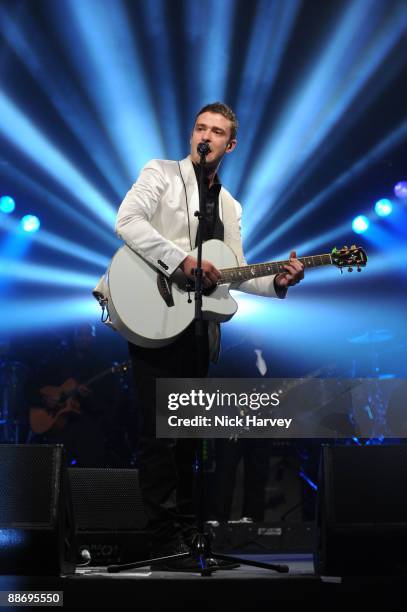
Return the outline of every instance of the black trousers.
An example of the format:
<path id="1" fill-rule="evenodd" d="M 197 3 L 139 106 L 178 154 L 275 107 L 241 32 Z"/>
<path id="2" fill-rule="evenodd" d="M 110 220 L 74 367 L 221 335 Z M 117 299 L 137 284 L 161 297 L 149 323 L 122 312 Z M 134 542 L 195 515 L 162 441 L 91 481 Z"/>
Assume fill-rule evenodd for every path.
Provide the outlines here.
<path id="1" fill-rule="evenodd" d="M 190 475 L 192 491 L 192 470 L 193 456 L 189 453 L 178 452 L 183 442 L 191 451 L 191 442 L 187 440 L 157 439 L 155 430 L 156 420 L 156 392 L 155 387 L 157 378 L 190 378 L 207 375 L 209 363 L 208 336 L 206 323 L 201 341 L 197 340 L 194 322 L 171 344 L 161 348 L 143 348 L 129 343 L 129 349 L 140 417 L 139 430 L 138 457 L 139 479 L 146 513 L 149 519 L 149 527 L 153 532 L 156 542 L 165 541 L 175 536 L 183 528 L 183 517 L 177 496 L 181 482 L 180 474 L 185 473 L 185 464 L 190 456 Z M 177 455 L 183 457 L 184 465 L 177 464 Z"/>
<path id="2" fill-rule="evenodd" d="M 213 517 L 224 522 L 231 518 L 232 504 L 236 480 L 236 474 L 240 460 L 244 461 L 243 502 L 241 516 L 250 517 L 255 521 L 263 521 L 265 513 L 265 498 L 266 484 L 269 472 L 269 449 L 268 440 L 244 438 L 236 440 L 218 439 L 215 443 L 216 469 L 214 492 L 214 500 L 212 508 Z"/>

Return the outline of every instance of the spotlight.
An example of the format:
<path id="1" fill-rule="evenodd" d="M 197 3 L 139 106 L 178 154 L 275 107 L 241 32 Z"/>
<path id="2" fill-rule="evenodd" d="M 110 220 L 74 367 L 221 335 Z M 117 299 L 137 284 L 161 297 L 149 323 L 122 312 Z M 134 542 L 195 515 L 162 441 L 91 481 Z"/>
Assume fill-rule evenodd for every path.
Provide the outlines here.
<path id="1" fill-rule="evenodd" d="M 33 233 L 39 230 L 40 226 L 40 222 L 38 218 L 34 215 L 25 215 L 21 220 L 21 224 L 22 228 L 25 232 L 32 233 Z"/>
<path id="2" fill-rule="evenodd" d="M 13 199 L 9 196 L 2 196 L 0 199 L 0 210 L 4 213 L 11 213 L 14 211 L 15 207 L 15 203 Z"/>
<path id="3" fill-rule="evenodd" d="M 375 207 L 375 211 L 377 215 L 381 217 L 385 217 L 391 214 L 392 210 L 392 203 L 388 198 L 383 198 L 376 202 Z"/>
<path id="4" fill-rule="evenodd" d="M 359 234 L 363 233 L 368 229 L 369 225 L 369 221 L 367 217 L 363 215 L 356 216 L 352 223 L 352 228 L 354 232 Z"/>
<path id="5" fill-rule="evenodd" d="M 403 198 L 407 198 L 407 181 L 400 181 L 395 185 L 394 190 L 396 197 L 403 199 Z"/>

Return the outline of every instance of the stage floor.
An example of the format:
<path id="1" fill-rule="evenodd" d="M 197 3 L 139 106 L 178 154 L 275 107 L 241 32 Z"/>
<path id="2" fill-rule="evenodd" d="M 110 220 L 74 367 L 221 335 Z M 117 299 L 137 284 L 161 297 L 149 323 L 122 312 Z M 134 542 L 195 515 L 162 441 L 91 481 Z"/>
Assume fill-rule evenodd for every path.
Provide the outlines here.
<path id="1" fill-rule="evenodd" d="M 240 555 L 249 559 L 289 565 L 289 573 L 282 574 L 267 570 L 245 566 L 230 571 L 217 571 L 207 578 L 193 573 L 151 572 L 148 568 L 128 571 L 116 574 L 107 573 L 106 567 L 78 568 L 74 575 L 62 577 L 45 577 L 0 576 L 0 591 L 14 590 L 63 591 L 64 608 L 132 608 L 136 610 L 181 610 L 189 608 L 215 610 L 240 610 L 269 609 L 275 601 L 300 601 L 305 599 L 312 605 L 317 602 L 330 603 L 353 601 L 356 596 L 361 596 L 365 602 L 382 601 L 393 602 L 405 600 L 407 593 L 405 577 L 356 577 L 348 578 L 315 576 L 311 554 L 291 555 Z"/>

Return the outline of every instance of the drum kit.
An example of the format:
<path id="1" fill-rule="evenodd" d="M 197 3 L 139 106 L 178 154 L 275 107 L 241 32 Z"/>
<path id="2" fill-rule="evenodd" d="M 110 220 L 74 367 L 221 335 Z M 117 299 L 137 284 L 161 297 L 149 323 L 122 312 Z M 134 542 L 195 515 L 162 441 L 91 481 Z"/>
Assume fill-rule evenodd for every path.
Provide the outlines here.
<path id="1" fill-rule="evenodd" d="M 364 422 L 363 430 L 370 430 L 370 438 L 384 438 L 387 433 L 387 410 L 389 399 L 399 379 L 403 374 L 400 369 L 405 362 L 402 356 L 406 354 L 407 346 L 394 342 L 396 335 L 389 329 L 383 328 L 379 329 L 372 329 L 348 339 L 353 348 L 353 355 L 352 378 L 366 379 L 366 383 L 360 386 L 353 396 L 354 409 L 358 412 L 358 422 Z"/>

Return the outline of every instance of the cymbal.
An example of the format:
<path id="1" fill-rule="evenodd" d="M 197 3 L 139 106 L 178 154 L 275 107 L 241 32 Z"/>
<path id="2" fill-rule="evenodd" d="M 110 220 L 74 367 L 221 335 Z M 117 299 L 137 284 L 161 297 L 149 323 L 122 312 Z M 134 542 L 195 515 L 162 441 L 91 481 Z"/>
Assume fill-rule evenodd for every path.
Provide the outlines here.
<path id="1" fill-rule="evenodd" d="M 367 331 L 363 334 L 359 335 L 352 338 L 348 339 L 349 342 L 355 344 L 373 344 L 387 341 L 393 338 L 394 334 L 390 330 L 386 329 L 377 329 L 373 330 Z"/>

